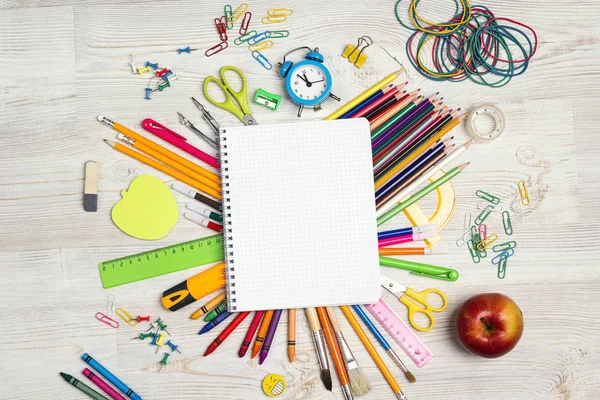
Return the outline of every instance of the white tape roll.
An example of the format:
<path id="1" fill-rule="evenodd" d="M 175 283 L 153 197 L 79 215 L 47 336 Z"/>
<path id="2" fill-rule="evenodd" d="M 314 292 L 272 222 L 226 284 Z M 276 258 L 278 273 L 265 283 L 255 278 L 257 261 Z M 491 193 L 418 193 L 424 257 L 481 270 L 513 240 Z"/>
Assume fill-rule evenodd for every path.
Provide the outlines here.
<path id="1" fill-rule="evenodd" d="M 466 123 L 466 127 L 469 134 L 478 141 L 489 142 L 494 140 L 501 136 L 505 129 L 506 125 L 506 119 L 504 113 L 497 107 L 493 105 L 484 105 L 478 107 L 469 113 Z M 482 132 L 477 129 L 476 124 L 476 119 L 484 115 L 491 116 L 495 122 L 495 128 L 490 132 Z"/>

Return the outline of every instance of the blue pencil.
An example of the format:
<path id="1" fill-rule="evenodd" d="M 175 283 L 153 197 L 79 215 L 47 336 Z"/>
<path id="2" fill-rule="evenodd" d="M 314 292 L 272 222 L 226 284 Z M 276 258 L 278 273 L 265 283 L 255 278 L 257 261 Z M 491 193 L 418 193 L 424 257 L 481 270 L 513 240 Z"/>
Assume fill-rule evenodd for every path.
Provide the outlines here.
<path id="1" fill-rule="evenodd" d="M 233 314 L 234 313 L 232 313 L 228 311 L 224 311 L 224 312 L 220 314 L 212 320 L 205 325 L 198 333 L 200 335 L 204 334 L 204 333 L 208 332 L 218 325 L 226 319 Z"/>
<path id="2" fill-rule="evenodd" d="M 116 387 L 127 396 L 134 400 L 142 400 L 142 398 L 131 389 L 114 375 L 94 359 L 89 355 L 89 354 L 85 353 L 80 357 L 99 374 L 101 375 Z"/>
<path id="3" fill-rule="evenodd" d="M 349 118 L 353 115 L 373 102 L 385 94 L 386 91 L 390 89 L 393 85 L 391 84 L 380 90 L 368 97 L 364 101 L 342 115 L 337 119 L 345 119 Z"/>
<path id="4" fill-rule="evenodd" d="M 416 380 L 413 375 L 408 369 L 395 352 L 387 341 L 369 318 L 365 312 L 360 305 L 352 305 L 353 308 L 357 314 L 358 314 L 369 329 L 393 360 L 400 368 L 411 383 L 415 382 Z"/>

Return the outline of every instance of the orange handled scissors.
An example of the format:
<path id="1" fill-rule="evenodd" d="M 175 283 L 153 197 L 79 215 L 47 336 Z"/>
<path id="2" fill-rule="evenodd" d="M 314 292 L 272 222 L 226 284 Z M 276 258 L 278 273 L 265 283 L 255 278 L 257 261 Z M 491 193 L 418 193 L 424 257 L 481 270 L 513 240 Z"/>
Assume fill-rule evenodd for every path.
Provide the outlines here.
<path id="1" fill-rule="evenodd" d="M 400 302 L 407 306 L 409 314 L 409 319 L 410 323 L 416 330 L 424 332 L 431 330 L 435 325 L 435 321 L 432 312 L 440 312 L 446 309 L 447 305 L 447 299 L 444 293 L 438 289 L 428 289 L 418 292 L 382 275 L 380 277 L 381 286 L 397 297 Z M 440 296 L 443 303 L 439 308 L 432 307 L 427 300 L 427 295 L 434 293 Z M 416 324 L 414 317 L 417 313 L 423 313 L 429 319 L 430 323 L 428 327 L 423 327 Z"/>

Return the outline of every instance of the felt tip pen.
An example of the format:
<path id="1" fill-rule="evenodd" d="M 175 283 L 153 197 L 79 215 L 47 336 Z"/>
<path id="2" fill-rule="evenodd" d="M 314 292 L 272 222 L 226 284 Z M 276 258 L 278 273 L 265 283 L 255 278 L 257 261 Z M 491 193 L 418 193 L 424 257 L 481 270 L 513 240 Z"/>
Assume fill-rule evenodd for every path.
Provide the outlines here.
<path id="1" fill-rule="evenodd" d="M 89 354 L 85 353 L 80 357 L 84 361 L 111 383 L 127 396 L 133 400 L 142 400 L 142 398 L 114 375 L 93 358 Z"/>
<path id="2" fill-rule="evenodd" d="M 181 183 L 173 183 L 172 188 L 177 191 L 210 207 L 218 211 L 222 210 L 222 206 L 220 202 L 216 200 L 206 196 L 185 185 Z"/>
<path id="3" fill-rule="evenodd" d="M 437 236 L 437 231 L 432 231 L 430 232 L 420 233 L 395 236 L 382 239 L 378 239 L 378 247 L 381 248 L 391 246 L 396 244 L 405 243 L 423 240 L 431 238 Z"/>
<path id="4" fill-rule="evenodd" d="M 426 276 L 428 277 L 442 280 L 455 281 L 459 278 L 459 274 L 457 270 L 437 266 L 409 261 L 386 257 L 380 256 L 379 259 L 380 265 L 390 267 L 398 268 L 407 270 L 414 274 Z"/>
<path id="5" fill-rule="evenodd" d="M 405 234 L 412 234 L 428 232 L 434 231 L 436 228 L 436 224 L 428 224 L 426 225 L 416 226 L 414 227 L 404 228 L 386 231 L 382 232 L 378 232 L 378 239 L 383 239 L 389 237 L 397 236 Z"/>
<path id="6" fill-rule="evenodd" d="M 221 224 L 223 220 L 221 214 L 196 202 L 191 202 L 187 204 L 186 203 L 186 207 L 191 210 Z"/>
<path id="7" fill-rule="evenodd" d="M 217 224 L 209 219 L 204 217 L 203 216 L 193 212 L 190 213 L 186 213 L 185 212 L 184 217 L 198 224 L 215 231 L 221 233 L 223 228 L 222 225 Z"/>

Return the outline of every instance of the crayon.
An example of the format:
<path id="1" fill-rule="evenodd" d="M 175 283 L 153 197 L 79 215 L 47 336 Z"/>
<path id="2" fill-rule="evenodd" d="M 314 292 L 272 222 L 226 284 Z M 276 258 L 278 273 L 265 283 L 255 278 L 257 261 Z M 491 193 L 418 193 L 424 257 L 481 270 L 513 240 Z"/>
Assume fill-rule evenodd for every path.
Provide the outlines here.
<path id="1" fill-rule="evenodd" d="M 275 310 L 268 330 L 260 353 L 259 360 L 259 364 L 262 365 L 268 355 L 275 333 L 277 329 L 282 312 L 282 310 Z"/>
<path id="2" fill-rule="evenodd" d="M 203 327 L 197 334 L 201 335 L 208 332 L 218 325 L 230 316 L 232 315 L 232 313 L 228 311 L 224 311 L 223 313 L 218 315 L 215 319 L 212 320 Z"/>
<path id="3" fill-rule="evenodd" d="M 208 347 L 204 354 L 204 358 L 210 354 L 216 350 L 230 335 L 239 325 L 250 313 L 249 311 L 245 312 L 240 312 L 234 319 L 215 339 Z"/>
<path id="4" fill-rule="evenodd" d="M 266 311 L 257 311 L 252 321 L 244 339 L 240 347 L 238 354 L 240 358 L 244 357 L 253 339 L 262 318 Z"/>
<path id="5" fill-rule="evenodd" d="M 134 400 L 142 400 L 142 398 L 114 375 L 88 354 L 84 353 L 81 357 L 84 361 L 94 369 L 101 375 L 111 383 L 115 386 L 128 397 Z"/>
<path id="6" fill-rule="evenodd" d="M 64 380 L 84 393 L 88 396 L 95 400 L 108 400 L 108 398 L 99 393 L 83 383 L 77 379 L 66 373 L 60 372 L 60 374 Z"/>

